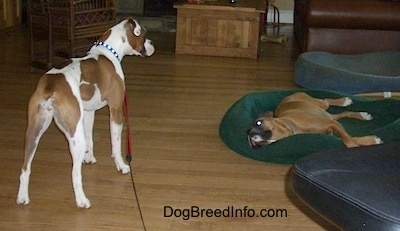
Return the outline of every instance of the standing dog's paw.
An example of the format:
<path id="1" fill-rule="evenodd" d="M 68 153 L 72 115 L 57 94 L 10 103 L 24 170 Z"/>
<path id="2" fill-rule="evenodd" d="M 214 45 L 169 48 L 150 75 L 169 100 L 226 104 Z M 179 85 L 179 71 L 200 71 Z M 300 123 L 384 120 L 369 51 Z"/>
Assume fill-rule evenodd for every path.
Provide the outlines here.
<path id="1" fill-rule="evenodd" d="M 17 201 L 16 199 L 17 204 L 24 205 L 26 205 L 30 203 L 29 195 L 28 191 L 29 179 L 29 175 L 26 173 L 27 172 L 22 170 L 22 172 L 20 178 L 20 185 L 17 196 Z"/>
<path id="2" fill-rule="evenodd" d="M 130 167 L 128 165 L 124 164 L 124 165 L 119 167 L 118 170 L 121 171 L 122 174 L 126 174 L 130 172 Z"/>
<path id="3" fill-rule="evenodd" d="M 130 172 L 130 166 L 124 163 L 122 159 L 120 161 L 118 158 L 114 158 L 114 161 L 118 171 L 119 171 L 123 174 L 126 174 Z"/>
<path id="4" fill-rule="evenodd" d="M 345 107 L 351 105 L 353 102 L 351 98 L 347 97 L 345 97 L 345 99 L 343 103 L 344 108 Z"/>
<path id="5" fill-rule="evenodd" d="M 87 152 L 84 154 L 84 158 L 83 162 L 87 164 L 93 164 L 97 162 L 96 158 L 94 157 L 93 153 Z"/>
<path id="6" fill-rule="evenodd" d="M 18 195 L 17 202 L 16 200 L 17 204 L 24 205 L 28 205 L 30 202 L 30 200 L 28 196 L 22 196 Z"/>
<path id="7" fill-rule="evenodd" d="M 77 197 L 76 202 L 78 208 L 90 208 L 91 206 L 91 202 L 90 204 L 89 198 L 88 200 L 85 196 L 84 198 L 78 199 Z"/>

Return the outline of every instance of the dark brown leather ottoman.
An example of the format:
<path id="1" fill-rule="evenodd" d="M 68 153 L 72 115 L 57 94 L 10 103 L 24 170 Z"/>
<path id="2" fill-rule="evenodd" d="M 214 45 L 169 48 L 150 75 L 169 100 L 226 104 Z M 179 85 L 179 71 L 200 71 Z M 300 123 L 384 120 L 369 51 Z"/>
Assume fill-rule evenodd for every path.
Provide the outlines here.
<path id="1" fill-rule="evenodd" d="M 310 51 L 324 51 L 341 54 L 353 54 L 378 51 L 395 50 L 400 50 L 400 0 L 295 0 L 294 19 L 294 26 L 295 36 L 299 44 L 301 52 Z"/>

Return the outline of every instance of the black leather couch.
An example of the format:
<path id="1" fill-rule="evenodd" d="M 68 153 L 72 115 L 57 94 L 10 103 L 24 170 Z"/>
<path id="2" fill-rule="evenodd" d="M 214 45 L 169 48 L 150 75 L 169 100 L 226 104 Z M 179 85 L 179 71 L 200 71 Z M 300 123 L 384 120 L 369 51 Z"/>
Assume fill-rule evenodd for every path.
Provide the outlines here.
<path id="1" fill-rule="evenodd" d="M 297 196 L 319 214 L 343 230 L 369 230 L 373 231 L 400 230 L 400 142 L 395 142 L 380 145 L 329 151 L 312 154 L 304 157 L 294 164 L 291 177 L 291 186 Z"/>

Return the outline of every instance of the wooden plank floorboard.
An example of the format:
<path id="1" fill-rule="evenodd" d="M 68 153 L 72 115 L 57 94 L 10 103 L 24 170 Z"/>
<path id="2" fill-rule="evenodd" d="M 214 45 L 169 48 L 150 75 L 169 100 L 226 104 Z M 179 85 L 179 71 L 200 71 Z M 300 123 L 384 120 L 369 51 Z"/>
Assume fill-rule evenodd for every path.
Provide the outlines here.
<path id="1" fill-rule="evenodd" d="M 249 59 L 180 55 L 174 55 L 175 33 L 148 33 L 158 51 L 150 58 L 126 57 L 123 62 L 130 105 L 134 155 L 132 166 L 145 222 L 148 231 L 180 230 L 245 231 L 268 230 L 335 230 L 332 226 L 311 211 L 294 196 L 288 186 L 290 166 L 259 162 L 238 155 L 224 145 L 218 135 L 219 122 L 228 108 L 243 95 L 254 91 L 292 89 L 298 88 L 293 80 L 293 65 L 298 54 L 297 47 L 292 37 L 292 26 L 283 26 L 278 33 L 287 35 L 290 40 L 286 45 L 266 43 L 260 45 L 261 55 L 257 60 Z M 98 111 L 95 123 L 94 136 L 96 164 L 83 166 L 84 189 L 92 204 L 89 210 L 76 208 L 71 181 L 71 161 L 66 140 L 53 123 L 42 138 L 34 160 L 30 188 L 31 204 L 25 206 L 17 205 L 15 201 L 18 188 L 19 174 L 23 156 L 23 143 L 26 126 L 26 105 L 42 71 L 28 66 L 27 33 L 23 30 L 1 35 L 0 54 L 0 115 L 2 122 L 0 145 L 0 230 L 143 230 L 129 176 L 118 173 L 110 156 L 109 120 L 107 107 Z M 253 209 L 257 211 L 263 209 L 284 210 L 287 216 L 277 216 L 268 218 L 250 217 L 164 217 L 165 206 L 183 210 L 196 206 L 205 209 L 225 209 L 231 206 L 238 209 Z"/>

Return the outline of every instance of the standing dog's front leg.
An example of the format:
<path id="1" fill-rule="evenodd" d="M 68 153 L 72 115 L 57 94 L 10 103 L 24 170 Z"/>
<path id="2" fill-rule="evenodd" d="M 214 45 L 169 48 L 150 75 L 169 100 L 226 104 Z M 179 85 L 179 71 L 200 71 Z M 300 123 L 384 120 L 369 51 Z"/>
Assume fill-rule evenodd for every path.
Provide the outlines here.
<path id="1" fill-rule="evenodd" d="M 123 128 L 123 122 L 122 107 L 120 110 L 116 109 L 110 108 L 110 131 L 111 135 L 112 153 L 112 158 L 113 158 L 116 165 L 118 171 L 120 171 L 124 174 L 126 174 L 130 172 L 130 168 L 123 160 L 121 150 L 121 136 Z"/>
<path id="2" fill-rule="evenodd" d="M 93 148 L 93 129 L 94 121 L 95 111 L 84 111 L 84 131 L 86 143 L 86 149 L 84 158 L 84 162 L 87 163 L 92 163 L 92 164 L 96 163 L 96 158 L 94 157 Z"/>

